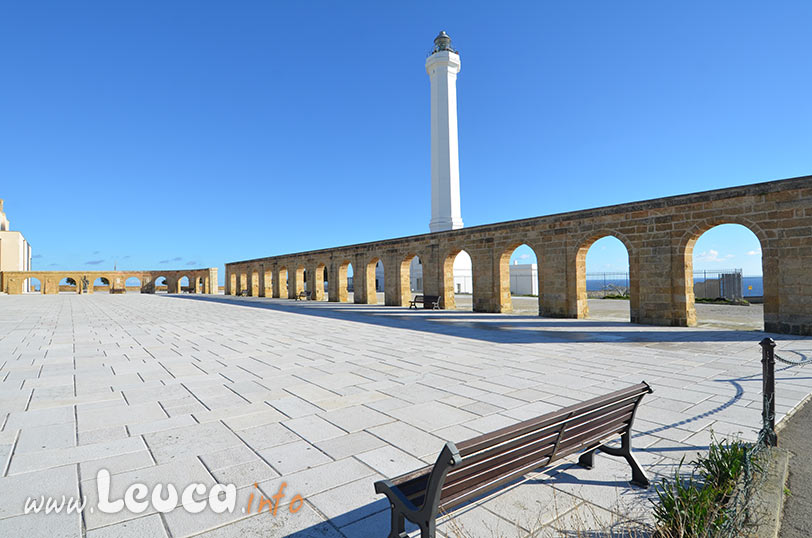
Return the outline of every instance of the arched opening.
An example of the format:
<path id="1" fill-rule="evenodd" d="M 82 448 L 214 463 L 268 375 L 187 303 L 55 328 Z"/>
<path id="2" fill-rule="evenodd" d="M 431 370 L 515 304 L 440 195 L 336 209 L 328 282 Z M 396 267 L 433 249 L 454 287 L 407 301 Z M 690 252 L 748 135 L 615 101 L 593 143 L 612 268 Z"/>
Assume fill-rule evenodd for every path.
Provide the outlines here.
<path id="1" fill-rule="evenodd" d="M 141 280 L 137 277 L 133 276 L 126 278 L 124 285 L 127 292 L 140 292 L 142 285 Z"/>
<path id="2" fill-rule="evenodd" d="M 207 292 L 205 278 L 203 277 L 198 277 L 196 280 L 195 293 L 205 293 Z"/>
<path id="3" fill-rule="evenodd" d="M 333 299 L 336 302 L 347 302 L 351 293 L 353 293 L 353 270 L 351 262 L 348 260 L 343 260 L 338 266 L 338 271 L 337 282 L 333 285 L 337 290 L 337 297 Z"/>
<path id="4" fill-rule="evenodd" d="M 71 277 L 65 277 L 59 281 L 58 289 L 60 293 L 79 293 L 80 289 L 79 289 L 77 281 Z"/>
<path id="5" fill-rule="evenodd" d="M 191 293 L 194 291 L 191 286 L 189 277 L 185 275 L 180 278 L 178 283 L 179 289 L 178 291 L 184 293 Z"/>
<path id="6" fill-rule="evenodd" d="M 110 280 L 106 277 L 97 277 L 93 282 L 93 291 L 98 292 L 109 291 L 110 287 Z"/>
<path id="7" fill-rule="evenodd" d="M 288 298 L 288 274 L 287 267 L 283 266 L 278 269 L 277 283 L 279 288 L 278 292 L 278 296 L 276 292 L 273 297 L 282 298 Z"/>
<path id="8" fill-rule="evenodd" d="M 473 296 L 474 288 L 471 255 L 462 249 L 456 249 L 449 253 L 443 261 L 443 290 L 441 294 L 442 307 L 446 309 L 469 310 L 474 310 L 475 297 Z"/>
<path id="9" fill-rule="evenodd" d="M 726 223 L 707 228 L 686 243 L 685 254 L 687 308 L 690 317 L 692 312 L 697 325 L 747 330 L 763 330 L 765 313 L 769 308 L 765 301 L 769 301 L 769 290 L 771 285 L 775 285 L 763 268 L 762 243 L 752 230 L 741 224 Z"/>
<path id="10" fill-rule="evenodd" d="M 42 293 L 43 291 L 41 282 L 38 278 L 34 277 L 30 277 L 24 280 L 23 291 L 25 293 Z"/>
<path id="11" fill-rule="evenodd" d="M 408 305 L 415 295 L 423 294 L 423 271 L 422 262 L 418 255 L 410 253 L 401 261 L 399 289 L 399 306 Z"/>
<path id="12" fill-rule="evenodd" d="M 577 315 L 579 319 L 588 317 L 592 318 L 619 321 L 631 321 L 631 311 L 637 311 L 632 304 L 639 299 L 634 292 L 635 275 L 630 272 L 629 251 L 625 243 L 613 235 L 604 234 L 588 239 L 578 250 L 576 263 Z"/>
<path id="13" fill-rule="evenodd" d="M 167 280 L 165 276 L 160 276 L 155 278 L 153 282 L 153 293 L 168 293 L 168 289 Z"/>
<path id="14" fill-rule="evenodd" d="M 513 312 L 518 314 L 539 315 L 539 271 L 536 254 L 533 248 L 525 243 L 511 244 L 504 250 L 499 259 L 499 281 L 500 291 L 498 299 L 500 312 Z"/>
<path id="15" fill-rule="evenodd" d="M 365 277 L 365 282 L 366 304 L 379 304 L 379 293 L 381 301 L 384 297 L 385 281 L 385 270 L 381 259 L 375 256 L 367 263 Z M 356 294 L 356 299 L 359 297 Z"/>

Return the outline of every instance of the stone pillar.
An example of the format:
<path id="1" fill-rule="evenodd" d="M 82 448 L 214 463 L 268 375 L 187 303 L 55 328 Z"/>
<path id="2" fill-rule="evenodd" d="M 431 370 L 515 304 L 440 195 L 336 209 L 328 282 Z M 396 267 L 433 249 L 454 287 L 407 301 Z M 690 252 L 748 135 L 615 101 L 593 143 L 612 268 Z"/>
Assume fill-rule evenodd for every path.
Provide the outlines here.
<path id="1" fill-rule="evenodd" d="M 308 290 L 311 292 L 311 300 L 322 301 L 324 300 L 324 281 L 323 276 L 324 266 L 320 267 L 319 264 L 312 264 L 307 267 Z"/>
<path id="2" fill-rule="evenodd" d="M 799 210 L 795 210 L 796 219 L 792 223 L 782 219 L 774 223 L 788 230 L 777 238 L 763 242 L 764 304 L 765 330 L 797 335 L 812 335 L 812 279 L 809 274 L 812 263 L 812 212 L 807 204 L 804 217 L 800 218 Z M 812 189 L 808 191 L 812 197 Z"/>
<path id="3" fill-rule="evenodd" d="M 303 275 L 304 269 L 299 264 L 295 264 L 289 275 L 290 283 L 288 293 L 288 298 L 295 299 L 304 289 L 304 280 Z"/>
<path id="4" fill-rule="evenodd" d="M 539 283 L 539 315 L 543 317 L 558 318 L 577 318 L 577 307 L 570 298 L 576 295 L 575 285 L 574 264 L 568 263 L 569 255 L 566 234 L 549 235 L 540 243 L 536 251 L 538 259 L 544 263 L 538 263 Z"/>
<path id="5" fill-rule="evenodd" d="M 353 275 L 353 287 L 354 303 L 359 304 L 368 304 L 368 296 L 366 282 L 368 274 L 366 267 L 366 260 L 364 256 L 360 255 L 356 255 L 352 263 L 354 272 Z"/>
<path id="6" fill-rule="evenodd" d="M 6 292 L 10 295 L 15 295 L 23 293 L 24 281 L 23 279 L 13 277 L 7 279 L 7 287 Z"/>
<path id="7" fill-rule="evenodd" d="M 238 275 L 238 287 L 237 291 L 240 295 L 243 291 L 247 291 L 249 287 L 248 284 L 248 278 L 247 274 L 243 268 L 240 268 Z"/>
<path id="8" fill-rule="evenodd" d="M 44 278 L 42 281 L 42 289 L 44 294 L 58 294 L 59 290 L 59 280 L 55 278 Z"/>
<path id="9" fill-rule="evenodd" d="M 264 263 L 260 265 L 260 297 L 271 297 L 273 293 L 272 288 L 272 272 L 266 268 Z"/>
<path id="10" fill-rule="evenodd" d="M 423 295 L 432 295 L 441 297 L 440 307 L 446 309 L 455 309 L 453 293 L 451 294 L 450 303 L 447 301 L 447 297 L 445 293 L 444 278 L 443 261 L 440 257 L 440 251 L 438 245 L 433 244 L 421 253 L 423 288 Z"/>
<path id="11" fill-rule="evenodd" d="M 259 270 L 255 268 L 251 268 L 249 271 L 250 285 L 249 292 L 250 296 L 255 297 L 259 296 L 260 283 L 260 279 Z"/>
<path id="12" fill-rule="evenodd" d="M 384 287 L 384 304 L 388 306 L 406 306 L 411 298 L 410 294 L 408 278 L 408 263 L 405 271 L 403 270 L 401 257 L 396 253 L 390 253 L 384 256 L 383 261 L 385 274 Z M 403 287 L 404 277 L 406 285 L 405 291 L 406 301 L 404 304 L 404 291 Z"/>
<path id="13" fill-rule="evenodd" d="M 329 302 L 348 302 L 347 279 L 347 268 L 342 268 L 342 261 L 338 261 L 332 260 L 330 266 L 330 271 L 328 283 L 329 291 Z"/>
<path id="14" fill-rule="evenodd" d="M 647 238 L 645 242 L 632 242 L 628 247 L 629 267 L 630 322 L 635 323 L 647 323 L 644 319 L 651 319 L 653 325 L 670 326 L 677 325 L 675 317 L 675 298 L 672 285 L 673 278 L 672 251 L 670 237 L 667 231 L 657 235 L 655 239 Z"/>
<path id="15" fill-rule="evenodd" d="M 497 313 L 501 311 L 499 299 L 498 282 L 496 272 L 492 240 L 486 241 L 486 243 L 467 250 L 472 259 L 473 299 L 473 311 L 478 312 L 484 312 Z"/>
<path id="16" fill-rule="evenodd" d="M 276 277 L 274 280 L 274 298 L 288 298 L 287 273 L 287 269 L 284 267 L 279 267 L 276 273 Z"/>

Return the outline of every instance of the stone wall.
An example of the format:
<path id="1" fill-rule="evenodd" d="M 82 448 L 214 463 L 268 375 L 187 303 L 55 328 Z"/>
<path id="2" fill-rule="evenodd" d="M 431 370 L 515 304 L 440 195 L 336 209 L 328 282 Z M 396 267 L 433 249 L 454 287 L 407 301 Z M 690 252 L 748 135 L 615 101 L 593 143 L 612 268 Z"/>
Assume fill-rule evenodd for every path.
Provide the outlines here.
<path id="1" fill-rule="evenodd" d="M 731 223 L 744 225 L 760 239 L 763 259 L 765 327 L 767 331 L 812 335 L 812 202 L 812 176 L 723 189 L 421 235 L 236 262 L 226 264 L 226 293 L 293 298 L 304 286 L 303 274 L 327 266 L 329 301 L 346 301 L 346 271 L 351 262 L 354 272 L 354 296 L 357 303 L 374 303 L 374 262 L 380 258 L 385 268 L 385 305 L 404 306 L 410 297 L 407 262 L 417 254 L 423 263 L 424 294 L 441 296 L 444 309 L 454 307 L 452 259 L 463 248 L 472 257 L 474 310 L 481 312 L 510 312 L 509 259 L 514 248 L 525 243 L 535 251 L 539 268 L 539 313 L 546 317 L 585 318 L 588 314 L 585 274 L 586 253 L 593 242 L 609 234 L 619 239 L 629 250 L 631 322 L 667 326 L 695 326 L 692 251 L 698 236 L 716 225 Z M 322 299 L 317 289 L 311 298 Z"/>
<path id="2" fill-rule="evenodd" d="M 109 292 L 111 286 L 116 289 L 123 289 L 127 279 L 134 277 L 139 279 L 141 293 L 156 293 L 155 281 L 163 276 L 166 281 L 166 289 L 168 293 L 181 293 L 181 279 L 186 276 L 189 280 L 189 288 L 195 293 L 214 294 L 218 293 L 218 268 L 207 268 L 190 270 L 139 271 L 9 271 L 0 273 L 0 290 L 9 294 L 22 294 L 25 288 L 24 284 L 27 279 L 34 278 L 39 281 L 41 294 L 57 294 L 64 288 L 58 283 L 65 278 L 71 278 L 78 284 L 72 290 L 80 294 L 85 292 L 82 285 L 83 279 L 88 279 L 87 293 L 100 292 Z M 106 278 L 110 285 L 93 286 L 97 278 Z"/>

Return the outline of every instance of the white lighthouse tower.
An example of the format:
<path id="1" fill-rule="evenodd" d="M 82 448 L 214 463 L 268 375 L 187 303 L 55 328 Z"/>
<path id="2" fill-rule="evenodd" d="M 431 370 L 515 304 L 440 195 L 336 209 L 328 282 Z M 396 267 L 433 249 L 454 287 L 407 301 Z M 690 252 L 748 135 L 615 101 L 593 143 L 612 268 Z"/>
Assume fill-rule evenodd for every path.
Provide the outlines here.
<path id="1" fill-rule="evenodd" d="M 431 86 L 431 177 L 432 195 L 430 231 L 435 232 L 463 228 L 460 206 L 459 168 L 456 85 L 457 74 L 460 69 L 460 56 L 451 46 L 451 40 L 444 30 L 434 40 L 435 45 L 431 54 L 426 61 L 426 70 L 430 78 Z"/>

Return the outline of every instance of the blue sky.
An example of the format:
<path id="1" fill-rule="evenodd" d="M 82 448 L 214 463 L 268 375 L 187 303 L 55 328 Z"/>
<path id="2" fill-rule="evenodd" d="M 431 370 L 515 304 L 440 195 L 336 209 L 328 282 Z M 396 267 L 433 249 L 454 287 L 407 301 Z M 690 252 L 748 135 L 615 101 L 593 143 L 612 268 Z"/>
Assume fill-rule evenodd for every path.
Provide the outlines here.
<path id="1" fill-rule="evenodd" d="M 811 174 L 812 60 L 808 39 L 812 2 L 690 2 L 668 5 L 653 2 L 363 3 L 179 2 L 6 2 L 0 9 L 0 193 L 13 227 L 23 232 L 36 249 L 35 267 L 42 269 L 87 269 L 220 266 L 229 261 L 427 232 L 430 215 L 429 86 L 423 62 L 439 29 L 448 30 L 463 59 L 458 85 L 462 213 L 467 226 L 709 189 Z M 745 268 L 745 274 L 760 274 L 754 245 L 725 230 L 711 243 L 702 238 L 695 249 L 708 263 Z M 625 251 L 591 250 L 588 271 L 622 264 Z"/>

